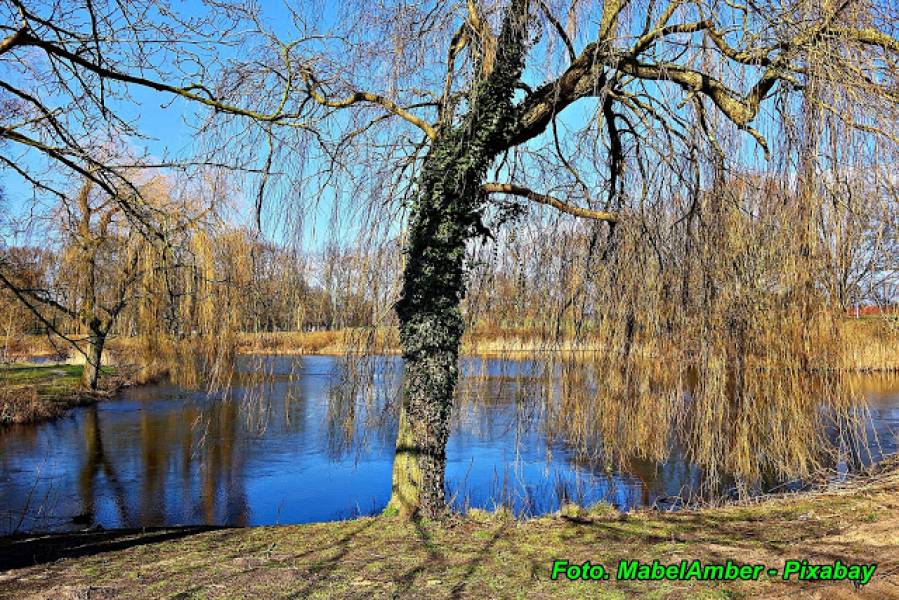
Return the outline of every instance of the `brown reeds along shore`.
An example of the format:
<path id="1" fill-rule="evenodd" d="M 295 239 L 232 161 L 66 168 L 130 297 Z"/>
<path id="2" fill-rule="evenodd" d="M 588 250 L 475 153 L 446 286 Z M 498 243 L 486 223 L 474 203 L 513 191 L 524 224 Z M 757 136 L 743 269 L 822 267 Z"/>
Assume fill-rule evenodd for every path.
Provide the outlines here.
<path id="1" fill-rule="evenodd" d="M 316 354 L 341 355 L 358 351 L 376 351 L 382 353 L 397 354 L 402 353 L 397 329 L 380 327 L 350 330 L 243 334 L 238 335 L 238 352 L 250 354 Z M 899 371 L 899 326 L 876 318 L 858 320 L 850 318 L 838 324 L 838 333 L 827 340 L 836 346 L 834 361 L 823 364 L 819 368 L 835 368 L 852 371 Z M 593 339 L 589 337 L 569 341 L 550 339 L 538 332 L 524 329 L 475 328 L 462 339 L 462 354 L 470 356 L 492 356 L 512 358 L 540 357 L 554 354 L 586 355 L 607 353 L 603 345 L 605 340 L 599 336 Z"/>
<path id="2" fill-rule="evenodd" d="M 53 367 L 17 364 L 15 360 L 44 359 L 50 364 L 66 363 L 68 355 L 59 353 L 66 348 L 52 342 L 45 336 L 16 336 L 5 341 L 6 354 L 13 362 L 0 368 L 0 402 L 4 422 L 26 422 L 59 416 L 67 407 L 105 397 L 123 385 L 155 381 L 169 372 L 174 364 L 181 363 L 182 382 L 199 384 L 202 374 L 185 371 L 186 357 L 193 354 L 192 345 L 167 345 L 168 351 L 148 350 L 145 339 L 113 336 L 108 345 L 106 362 L 117 366 L 118 373 L 95 394 L 79 390 L 80 365 L 63 364 Z M 808 332 L 800 329 L 800 343 L 806 348 L 829 344 L 827 351 L 817 350 L 824 358 L 819 362 L 808 360 L 801 364 L 789 355 L 778 356 L 767 346 L 764 353 L 745 357 L 745 362 L 758 368 L 797 369 L 809 371 L 899 372 L 899 327 L 892 322 L 892 313 L 869 311 L 863 318 L 843 317 L 820 339 L 801 340 Z M 558 340 L 524 328 L 505 329 L 481 326 L 473 328 L 463 339 L 462 352 L 465 356 L 516 359 L 538 358 L 542 360 L 571 359 L 585 362 L 622 361 L 622 346 L 614 347 L 608 338 L 584 336 L 576 340 Z M 358 353 L 401 354 L 397 328 L 380 327 L 306 332 L 247 333 L 236 335 L 234 346 L 237 353 L 295 355 L 318 354 L 339 356 Z M 708 375 L 717 363 L 707 357 L 701 363 L 703 352 L 674 352 L 670 344 L 648 340 L 628 346 L 632 361 L 636 357 L 682 368 L 699 366 Z M 106 372 L 110 375 L 117 370 L 111 365 Z M 77 363 L 78 354 L 71 357 Z"/>
<path id="3" fill-rule="evenodd" d="M 338 356 L 354 352 L 376 351 L 385 354 L 401 354 L 398 329 L 390 327 L 367 327 L 352 329 L 288 332 L 241 333 L 236 335 L 236 351 L 245 354 L 318 354 Z M 834 338 L 840 358 L 836 361 L 840 369 L 853 371 L 899 371 L 899 324 L 883 318 L 879 310 L 869 310 L 864 318 L 847 317 L 838 324 L 839 335 Z M 525 328 L 476 327 L 463 338 L 462 352 L 466 355 L 517 358 L 537 357 L 552 354 L 588 355 L 602 352 L 602 339 L 557 340 Z M 77 355 L 42 335 L 21 335 L 4 340 L 0 336 L 0 345 L 5 346 L 8 362 L 19 362 L 35 358 L 64 363 L 71 354 L 77 361 Z M 115 336 L 110 342 L 111 353 L 136 360 L 142 344 L 142 339 Z"/>

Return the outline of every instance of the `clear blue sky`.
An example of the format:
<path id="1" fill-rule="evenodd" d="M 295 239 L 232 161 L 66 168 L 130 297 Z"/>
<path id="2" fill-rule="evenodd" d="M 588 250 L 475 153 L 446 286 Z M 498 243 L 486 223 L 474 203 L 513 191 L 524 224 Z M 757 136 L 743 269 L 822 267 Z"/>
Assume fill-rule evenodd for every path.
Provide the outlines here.
<path id="1" fill-rule="evenodd" d="M 198 121 L 198 116 L 208 110 L 188 101 L 174 98 L 169 94 L 161 93 L 139 86 L 128 86 L 129 101 L 112 101 L 108 104 L 111 110 L 128 121 L 132 121 L 147 139 L 135 139 L 131 141 L 136 154 L 146 153 L 157 158 L 164 155 L 170 158 L 190 156 L 195 143 L 194 126 Z M 32 187 L 13 170 L 0 168 L 0 186 L 3 190 L 6 200 L 4 208 L 14 215 L 27 214 L 32 208 Z M 290 21 L 285 15 L 283 2 L 263 2 L 266 26 L 274 29 L 276 33 L 286 39 L 296 34 Z M 43 173 L 49 163 L 40 152 L 29 150 L 22 155 L 21 165 L 30 173 Z M 180 17 L 190 17 L 202 15 L 204 10 L 201 2 L 194 0 L 177 1 L 172 5 L 180 11 Z M 325 232 L 326 214 L 318 214 L 307 220 L 307 228 Z M 319 17 L 325 22 L 332 17 L 335 9 L 333 2 L 322 2 Z M 244 204 L 251 208 L 256 190 L 244 190 Z M 252 211 L 248 209 L 240 218 L 240 224 L 250 224 L 253 220 Z M 223 46 L 218 57 L 225 59 L 233 56 L 234 50 Z M 0 77 L 8 78 L 14 85 L 18 78 L 6 70 L 0 70 Z M 9 156 L 18 156 L 22 149 L 12 144 L 8 144 Z"/>

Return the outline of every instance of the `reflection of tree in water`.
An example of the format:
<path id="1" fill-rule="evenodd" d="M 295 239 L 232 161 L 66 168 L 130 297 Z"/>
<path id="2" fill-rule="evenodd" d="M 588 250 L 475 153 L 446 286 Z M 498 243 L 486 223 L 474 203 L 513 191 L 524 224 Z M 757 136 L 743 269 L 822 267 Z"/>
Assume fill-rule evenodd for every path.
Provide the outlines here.
<path id="1" fill-rule="evenodd" d="M 84 422 L 84 462 L 78 475 L 78 485 L 82 503 L 82 514 L 74 518 L 76 522 L 87 524 L 93 523 L 96 511 L 96 484 L 97 476 L 102 472 L 108 486 L 112 492 L 114 501 L 118 511 L 120 522 L 124 524 L 130 522 L 128 514 L 125 491 L 106 452 L 104 447 L 97 405 L 91 405 L 86 409 L 86 414 Z"/>
<path id="2" fill-rule="evenodd" d="M 201 504 L 203 521 L 207 524 L 224 523 L 241 526 L 246 526 L 248 518 L 248 510 L 245 492 L 243 453 L 241 447 L 242 435 L 246 432 L 240 428 L 240 405 L 236 400 L 228 399 L 213 404 L 201 413 L 200 421 L 204 427 L 199 449 L 200 455 Z"/>
<path id="3" fill-rule="evenodd" d="M 612 467 L 632 475 L 642 483 L 644 503 L 659 495 L 685 495 L 685 500 L 713 500 L 733 495 L 741 496 L 768 491 L 786 482 L 817 480 L 832 474 L 840 462 L 848 459 L 856 465 L 865 463 L 862 454 L 868 446 L 865 431 L 865 402 L 850 378 L 838 372 L 800 373 L 793 370 L 734 370 L 727 367 L 697 375 L 653 364 L 633 365 L 620 369 L 584 361 L 563 366 L 556 398 L 548 400 L 547 426 L 553 436 L 561 436 L 573 451 L 576 463 L 598 471 Z"/>
<path id="4" fill-rule="evenodd" d="M 396 435 L 399 385 L 403 363 L 396 357 L 386 356 L 355 355 L 343 357 L 338 366 L 339 371 L 328 389 L 326 425 L 329 456 L 338 460 L 349 452 L 362 453 L 373 441 L 393 446 Z M 540 405 L 531 401 L 543 391 L 546 382 L 535 376 L 541 369 L 532 361 L 486 360 L 465 359 L 452 418 L 453 431 L 465 431 L 463 438 L 474 436 L 486 439 L 513 434 L 520 440 L 528 432 L 538 431 L 542 417 Z"/>
<path id="5" fill-rule="evenodd" d="M 347 354 L 338 361 L 335 376 L 329 383 L 326 391 L 328 400 L 325 425 L 326 429 L 328 454 L 331 459 L 338 460 L 352 451 L 359 458 L 376 442 L 392 446 L 396 436 L 399 381 L 402 371 L 402 362 L 392 356 Z"/>
<path id="6" fill-rule="evenodd" d="M 87 524 L 95 520 L 97 496 L 109 489 L 118 512 L 118 524 L 125 526 L 158 526 L 186 520 L 214 524 L 246 525 L 248 518 L 241 443 L 247 432 L 241 426 L 241 411 L 239 403 L 233 399 L 213 400 L 201 405 L 188 401 L 174 410 L 161 411 L 145 410 L 139 415 L 136 438 L 126 431 L 115 431 L 115 421 L 107 424 L 113 438 L 124 444 L 113 453 L 104 446 L 102 425 L 96 405 L 85 409 L 84 434 L 84 461 L 77 479 L 84 513 L 76 518 L 76 523 Z M 138 496 L 129 503 L 121 477 L 129 474 L 139 482 Z M 131 441 L 139 441 L 139 455 L 134 456 L 130 450 L 138 451 Z"/>
<path id="7" fill-rule="evenodd" d="M 142 486 L 140 497 L 140 512 L 142 524 L 156 526 L 165 523 L 165 477 L 168 471 L 168 448 L 171 441 L 172 425 L 176 425 L 170 415 L 160 416 L 152 414 L 148 411 L 142 411 L 139 423 L 141 445 L 141 463 L 143 467 Z"/>
<path id="8" fill-rule="evenodd" d="M 542 397 L 546 390 L 544 381 L 540 378 L 532 375 L 500 370 L 492 371 L 485 370 L 471 373 L 459 382 L 453 417 L 453 430 L 464 429 L 469 435 L 494 436 L 499 432 L 514 433 L 520 438 L 529 432 L 538 430 L 543 417 L 542 403 L 533 401 Z"/>
<path id="9" fill-rule="evenodd" d="M 700 473 L 698 469 L 684 460 L 677 449 L 673 449 L 669 459 L 661 463 L 656 463 L 645 459 L 633 458 L 629 460 L 622 466 L 622 470 L 635 479 L 639 486 L 640 506 L 651 506 L 655 504 L 669 504 L 686 495 L 699 484 Z"/>

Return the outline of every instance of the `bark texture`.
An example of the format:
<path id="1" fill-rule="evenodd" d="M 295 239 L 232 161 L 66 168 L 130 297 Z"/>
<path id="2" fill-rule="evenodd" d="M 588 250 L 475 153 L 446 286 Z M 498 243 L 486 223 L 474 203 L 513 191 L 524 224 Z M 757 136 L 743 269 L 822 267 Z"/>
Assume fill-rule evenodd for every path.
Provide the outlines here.
<path id="1" fill-rule="evenodd" d="M 456 127 L 445 126 L 434 140 L 419 180 L 419 192 L 411 219 L 401 299 L 397 305 L 404 362 L 401 412 L 393 476 L 392 497 L 387 511 L 409 516 L 438 516 L 445 510 L 445 483 L 446 447 L 458 373 L 458 353 L 464 326 L 460 303 L 465 293 L 465 244 L 482 230 L 481 215 L 483 200 L 481 189 L 487 170 L 498 153 L 507 148 L 514 121 L 512 97 L 521 75 L 528 2 L 520 0 L 510 4 L 499 38 L 497 54 L 491 72 L 474 86 L 470 111 Z"/>
<path id="2" fill-rule="evenodd" d="M 84 387 L 93 390 L 97 389 L 101 365 L 102 355 L 106 339 L 106 333 L 102 331 L 92 328 L 88 340 L 88 350 L 82 374 L 82 383 Z"/>

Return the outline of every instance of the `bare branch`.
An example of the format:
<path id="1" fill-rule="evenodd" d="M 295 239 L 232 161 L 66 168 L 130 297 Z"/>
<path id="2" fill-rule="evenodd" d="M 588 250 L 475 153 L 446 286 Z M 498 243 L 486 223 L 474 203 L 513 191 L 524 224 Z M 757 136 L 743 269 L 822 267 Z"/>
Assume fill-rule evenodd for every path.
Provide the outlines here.
<path id="1" fill-rule="evenodd" d="M 39 47 L 49 55 L 63 59 L 98 75 L 103 78 L 141 86 L 157 91 L 170 93 L 202 104 L 224 113 L 247 117 L 260 122 L 282 122 L 298 118 L 298 114 L 282 112 L 283 105 L 273 113 L 264 113 L 236 106 L 214 97 L 205 86 L 197 84 L 181 87 L 175 86 L 140 76 L 122 72 L 97 64 L 48 41 L 37 38 L 26 31 L 20 35 L 17 45 Z M 285 98 L 289 93 L 289 85 L 285 91 Z M 203 95 L 195 90 L 203 90 Z"/>
<path id="2" fill-rule="evenodd" d="M 480 187 L 486 193 L 500 193 L 520 196 L 534 202 L 550 206 L 562 212 L 582 218 L 613 223 L 618 222 L 619 217 L 616 213 L 600 211 L 573 206 L 549 195 L 537 193 L 525 187 L 516 184 L 486 183 Z"/>
<path id="3" fill-rule="evenodd" d="M 356 91 L 344 98 L 336 100 L 330 100 L 315 89 L 315 81 L 308 69 L 303 69 L 302 74 L 307 83 L 309 95 L 319 104 L 331 108 L 346 108 L 356 104 L 365 102 L 378 105 L 395 115 L 418 127 L 432 140 L 436 139 L 438 133 L 431 125 L 389 99 L 381 95 L 368 92 Z"/>
<path id="4" fill-rule="evenodd" d="M 572 42 L 560 21 L 552 14 L 552 12 L 543 0 L 539 0 L 540 6 L 546 18 L 555 29 L 557 33 L 565 45 L 569 55 L 570 61 L 576 60 L 577 56 L 575 49 Z"/>

